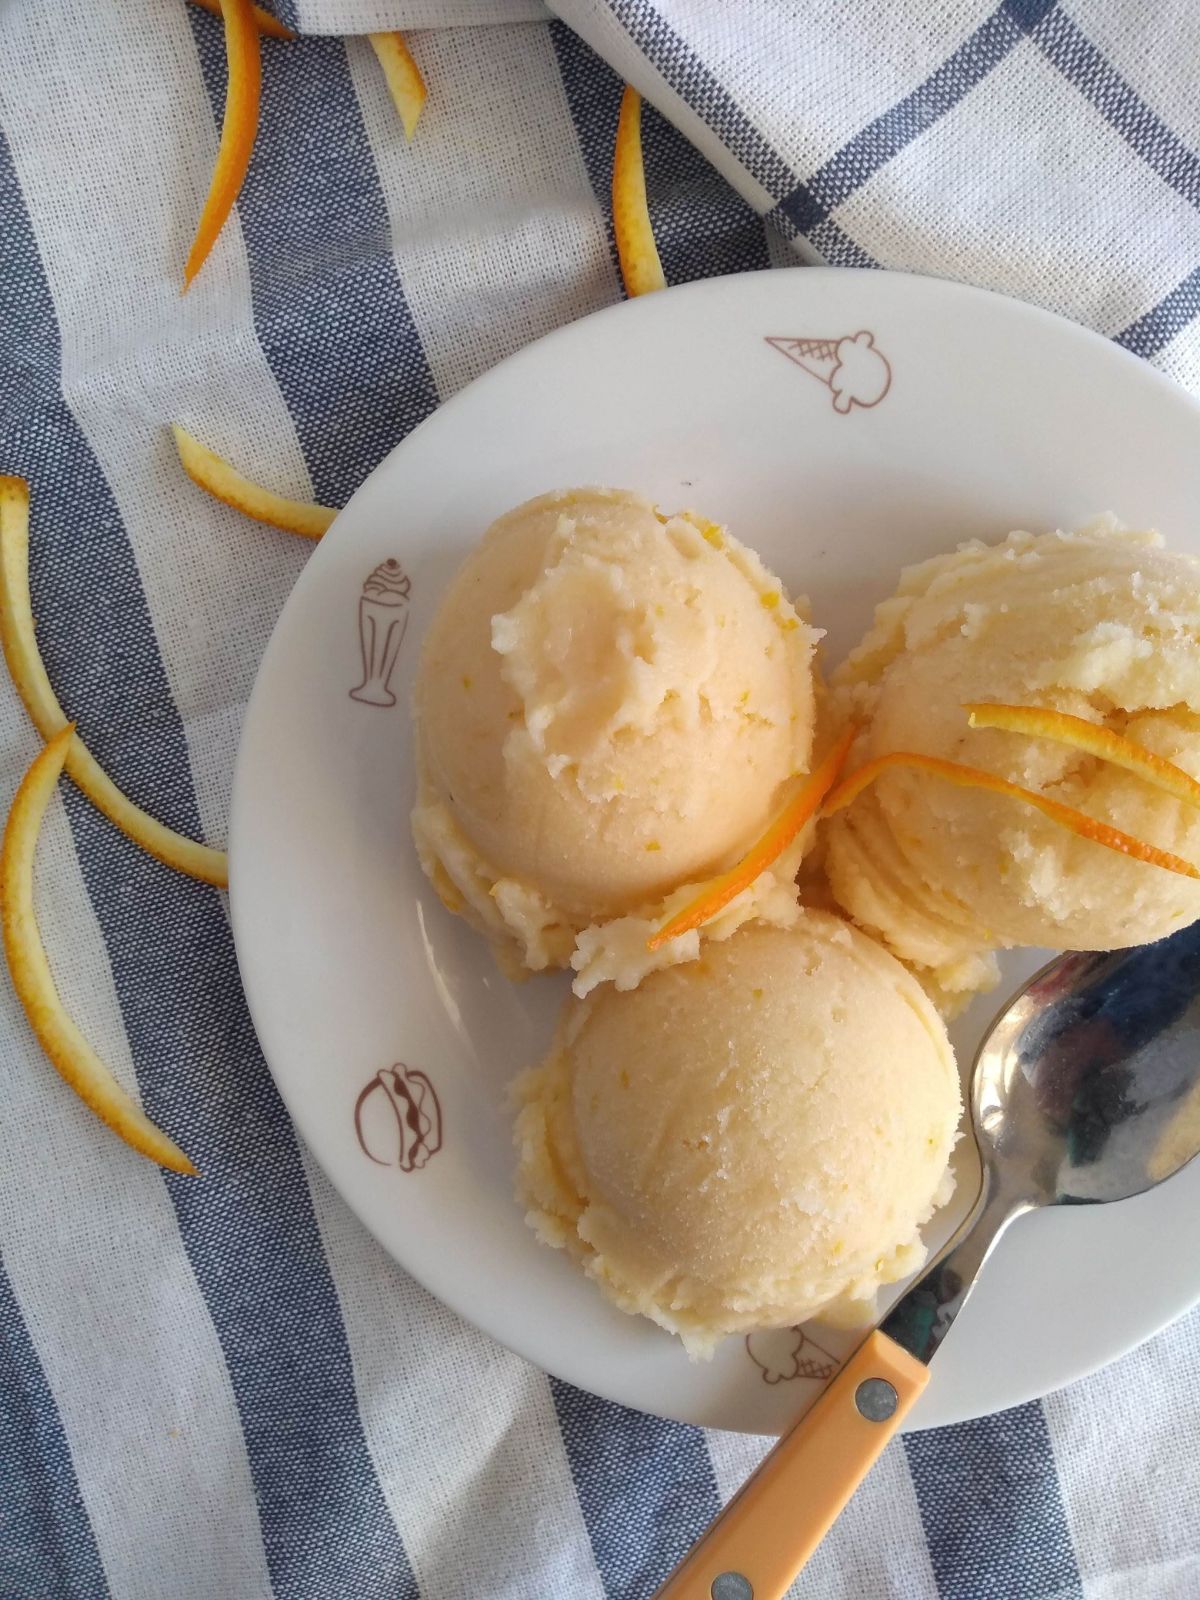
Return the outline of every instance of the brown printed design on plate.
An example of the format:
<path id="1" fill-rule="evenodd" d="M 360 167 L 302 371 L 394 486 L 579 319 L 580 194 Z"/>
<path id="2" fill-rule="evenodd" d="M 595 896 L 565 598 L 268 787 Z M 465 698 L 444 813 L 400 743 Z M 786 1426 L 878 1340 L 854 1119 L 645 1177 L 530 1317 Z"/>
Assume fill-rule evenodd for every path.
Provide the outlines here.
<path id="1" fill-rule="evenodd" d="M 440 1100 L 425 1072 L 399 1063 L 381 1070 L 363 1087 L 354 1104 L 354 1125 L 359 1147 L 372 1162 L 410 1172 L 422 1169 L 442 1148 L 443 1136 Z"/>
<path id="2" fill-rule="evenodd" d="M 748 1354 L 761 1371 L 763 1381 L 770 1384 L 802 1378 L 826 1383 L 839 1367 L 839 1361 L 798 1327 L 756 1331 L 746 1336 L 745 1343 Z"/>
<path id="3" fill-rule="evenodd" d="M 843 416 L 857 406 L 866 409 L 879 405 L 890 390 L 892 374 L 890 363 L 875 345 L 873 334 L 866 329 L 852 335 L 836 338 L 767 336 L 765 342 L 826 386 L 831 392 L 834 410 Z"/>
<path id="4" fill-rule="evenodd" d="M 362 682 L 350 691 L 350 698 L 362 704 L 386 708 L 396 705 L 396 697 L 389 686 L 407 627 L 411 581 L 398 560 L 390 558 L 373 569 L 363 586 L 358 605 L 358 628 L 362 662 Z"/>

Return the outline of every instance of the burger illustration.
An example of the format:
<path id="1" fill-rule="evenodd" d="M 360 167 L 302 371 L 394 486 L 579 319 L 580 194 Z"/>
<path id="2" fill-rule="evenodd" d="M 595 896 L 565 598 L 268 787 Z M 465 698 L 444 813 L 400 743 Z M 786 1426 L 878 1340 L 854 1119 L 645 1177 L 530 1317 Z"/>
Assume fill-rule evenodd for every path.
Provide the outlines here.
<path id="1" fill-rule="evenodd" d="M 354 1120 L 358 1142 L 365 1155 L 376 1164 L 398 1167 L 405 1172 L 420 1170 L 442 1147 L 442 1120 L 439 1099 L 427 1075 L 418 1069 L 405 1066 L 401 1063 L 381 1070 L 364 1086 L 355 1103 Z"/>

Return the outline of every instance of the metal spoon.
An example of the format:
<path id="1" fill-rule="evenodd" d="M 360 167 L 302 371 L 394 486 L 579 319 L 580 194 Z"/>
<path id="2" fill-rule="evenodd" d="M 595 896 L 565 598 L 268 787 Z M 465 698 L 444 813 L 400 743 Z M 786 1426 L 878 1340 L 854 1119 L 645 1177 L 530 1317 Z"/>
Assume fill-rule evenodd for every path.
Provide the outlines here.
<path id="1" fill-rule="evenodd" d="M 971 1116 L 982 1165 L 981 1187 L 969 1216 L 932 1267 L 909 1289 L 805 1416 L 786 1434 L 664 1585 L 655 1600 L 780 1600 L 929 1380 L 927 1365 L 950 1330 L 985 1260 L 1007 1226 L 1022 1213 L 1044 1206 L 1115 1201 L 1142 1193 L 1175 1173 L 1200 1151 L 1200 927 L 1200 922 L 1156 944 L 1114 953 L 1062 955 L 1035 975 L 997 1017 L 976 1055 L 972 1077 Z"/>

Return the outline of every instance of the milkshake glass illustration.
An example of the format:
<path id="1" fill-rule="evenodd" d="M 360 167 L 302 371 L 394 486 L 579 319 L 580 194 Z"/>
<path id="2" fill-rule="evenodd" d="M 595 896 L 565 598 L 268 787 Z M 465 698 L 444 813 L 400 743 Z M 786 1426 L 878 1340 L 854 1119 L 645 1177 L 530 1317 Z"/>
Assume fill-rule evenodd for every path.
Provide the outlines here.
<path id="1" fill-rule="evenodd" d="M 363 669 L 363 683 L 350 691 L 351 698 L 365 704 L 384 707 L 395 706 L 396 698 L 389 685 L 407 624 L 411 581 L 397 560 L 389 559 L 375 568 L 364 585 L 359 604 L 359 630 Z"/>

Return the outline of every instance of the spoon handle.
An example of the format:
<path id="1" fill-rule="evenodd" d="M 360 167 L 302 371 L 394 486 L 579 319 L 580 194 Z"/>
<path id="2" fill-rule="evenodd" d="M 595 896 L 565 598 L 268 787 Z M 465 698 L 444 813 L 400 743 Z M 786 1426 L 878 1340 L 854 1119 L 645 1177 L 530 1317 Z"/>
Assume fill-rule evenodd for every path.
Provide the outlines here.
<path id="1" fill-rule="evenodd" d="M 878 1329 L 870 1335 L 804 1417 L 779 1442 L 656 1595 L 657 1600 L 780 1600 L 895 1432 L 928 1381 L 928 1368 Z"/>

